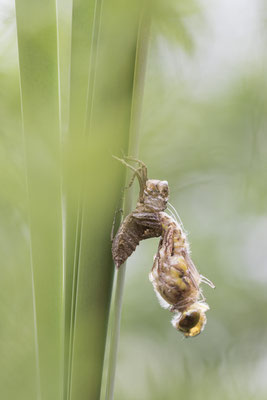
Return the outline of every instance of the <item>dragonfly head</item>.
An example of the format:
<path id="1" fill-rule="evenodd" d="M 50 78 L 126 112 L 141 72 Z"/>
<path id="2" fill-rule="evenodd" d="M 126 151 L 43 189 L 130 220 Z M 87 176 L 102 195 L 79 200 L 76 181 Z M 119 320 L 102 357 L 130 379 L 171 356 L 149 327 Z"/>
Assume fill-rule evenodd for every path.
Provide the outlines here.
<path id="1" fill-rule="evenodd" d="M 175 328 L 183 333 L 185 337 L 192 337 L 196 336 L 201 333 L 205 326 L 207 319 L 205 313 L 210 307 L 205 303 L 196 302 L 192 305 L 186 310 L 182 312 L 173 318 L 172 323 Z"/>
<path id="2" fill-rule="evenodd" d="M 169 190 L 168 183 L 167 181 L 163 181 L 151 179 L 150 179 L 146 181 L 146 182 L 143 194 L 143 203 L 147 208 L 152 210 L 156 212 L 163 211 L 166 209 L 169 195 Z"/>

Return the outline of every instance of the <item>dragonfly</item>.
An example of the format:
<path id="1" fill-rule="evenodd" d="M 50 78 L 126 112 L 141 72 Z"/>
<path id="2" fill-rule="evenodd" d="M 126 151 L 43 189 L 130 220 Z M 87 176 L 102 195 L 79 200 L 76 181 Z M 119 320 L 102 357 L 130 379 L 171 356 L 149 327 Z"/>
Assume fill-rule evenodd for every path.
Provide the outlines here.
<path id="1" fill-rule="evenodd" d="M 163 307 L 168 309 L 175 314 L 172 323 L 175 328 L 183 333 L 185 337 L 193 337 L 201 333 L 205 326 L 207 319 L 205 314 L 209 309 L 200 287 L 201 282 L 204 282 L 213 288 L 215 287 L 211 281 L 199 274 L 191 258 L 189 245 L 186 234 L 177 219 L 164 212 L 160 212 L 160 217 L 163 229 L 157 253 L 155 254 L 152 270 L 149 276 L 160 303 Z"/>
<path id="2" fill-rule="evenodd" d="M 177 212 L 169 202 L 169 186 L 167 180 L 148 179 L 146 165 L 141 161 L 132 157 L 120 158 L 113 156 L 119 161 L 132 170 L 134 173 L 129 186 L 133 183 L 135 176 L 138 180 L 140 189 L 136 207 L 129 215 L 124 218 L 112 243 L 112 254 L 115 265 L 118 269 L 135 250 L 140 241 L 154 237 L 161 237 L 158 248 L 149 277 L 161 305 L 173 313 L 172 325 L 186 337 L 194 337 L 202 332 L 206 324 L 207 319 L 205 314 L 209 307 L 204 298 L 200 284 L 204 282 L 214 289 L 213 283 L 199 273 L 192 260 L 188 241 L 183 225 Z M 165 212 L 169 204 L 171 216 Z M 137 167 L 132 166 L 129 162 L 136 163 Z"/>

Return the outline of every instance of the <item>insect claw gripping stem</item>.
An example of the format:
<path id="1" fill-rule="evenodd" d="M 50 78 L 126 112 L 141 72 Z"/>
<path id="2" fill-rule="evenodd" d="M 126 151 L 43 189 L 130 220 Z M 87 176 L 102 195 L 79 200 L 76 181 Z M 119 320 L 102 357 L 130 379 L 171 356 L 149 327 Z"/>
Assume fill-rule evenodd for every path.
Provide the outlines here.
<path id="1" fill-rule="evenodd" d="M 124 191 L 125 190 L 129 189 L 132 185 L 136 176 L 137 176 L 136 173 L 134 173 L 130 181 L 129 185 L 124 187 Z"/>
<path id="2" fill-rule="evenodd" d="M 124 156 L 124 160 L 118 157 L 113 155 L 113 159 L 114 158 L 119 161 L 126 166 L 131 169 L 134 173 L 129 185 L 127 188 L 131 187 L 133 183 L 135 176 L 138 178 L 139 184 L 140 186 L 139 199 L 142 199 L 145 186 L 147 179 L 147 168 L 145 164 L 141 161 L 132 157 L 128 156 Z M 125 161 L 125 159 L 133 162 L 137 162 L 140 166 L 137 168 L 135 168 L 131 165 Z"/>
<path id="3" fill-rule="evenodd" d="M 125 160 L 113 155 L 112 157 L 124 164 L 126 166 L 133 170 L 135 172 L 137 172 L 137 169 L 132 166 L 125 161 Z"/>
<path id="4" fill-rule="evenodd" d="M 129 161 L 135 162 L 139 164 L 138 172 L 139 170 L 140 172 L 141 178 L 143 189 L 144 189 L 146 181 L 148 180 L 147 172 L 147 168 L 145 164 L 140 160 L 130 156 L 125 156 L 124 158 Z"/>
<path id="5" fill-rule="evenodd" d="M 124 156 L 125 159 L 131 161 L 136 162 L 140 165 L 147 171 L 147 167 L 146 167 L 145 163 L 140 160 L 130 156 Z"/>
<path id="6" fill-rule="evenodd" d="M 114 232 L 116 220 L 116 216 L 119 212 L 122 216 L 123 210 L 121 209 L 117 210 L 116 209 L 114 216 L 112 225 L 111 234 L 110 234 L 111 236 L 110 237 L 112 243 L 115 237 Z"/>

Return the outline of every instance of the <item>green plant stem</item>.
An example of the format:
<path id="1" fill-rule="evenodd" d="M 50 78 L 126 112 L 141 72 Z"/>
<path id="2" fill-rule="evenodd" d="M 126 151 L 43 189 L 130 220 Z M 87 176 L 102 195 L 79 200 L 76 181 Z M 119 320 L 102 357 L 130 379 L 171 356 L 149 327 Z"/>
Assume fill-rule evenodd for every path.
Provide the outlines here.
<path id="1" fill-rule="evenodd" d="M 133 90 L 130 129 L 130 134 L 128 150 L 128 154 L 134 157 L 138 157 L 138 148 L 140 132 L 142 104 L 144 89 L 145 76 L 149 34 L 150 22 L 146 12 L 143 12 L 140 21 L 137 40 L 136 55 Z M 111 327 L 109 347 L 109 354 L 107 370 L 106 391 L 105 400 L 113 400 L 118 349 L 120 328 L 122 305 L 123 293 L 126 269 L 126 263 L 124 263 L 116 273 L 115 280 L 114 299 L 111 308 L 111 315 L 110 319 Z M 132 209 L 132 187 L 126 194 L 124 204 L 124 215 L 128 215 Z M 129 175 L 127 172 L 127 180 Z"/>

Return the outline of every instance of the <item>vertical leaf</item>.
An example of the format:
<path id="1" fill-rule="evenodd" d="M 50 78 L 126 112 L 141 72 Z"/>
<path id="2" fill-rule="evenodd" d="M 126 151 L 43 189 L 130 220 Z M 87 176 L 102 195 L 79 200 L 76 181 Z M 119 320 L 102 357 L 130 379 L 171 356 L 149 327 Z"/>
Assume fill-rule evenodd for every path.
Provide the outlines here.
<path id="1" fill-rule="evenodd" d="M 26 156 L 31 236 L 31 253 L 34 299 L 37 366 L 40 399 L 78 399 L 98 398 L 100 394 L 107 322 L 113 277 L 113 266 L 111 255 L 110 233 L 114 214 L 121 200 L 120 190 L 122 179 L 122 169 L 112 158 L 112 154 L 118 154 L 128 148 L 137 35 L 141 6 L 141 2 L 127 3 L 120 0 L 100 1 L 74 0 L 72 20 L 71 71 L 69 76 L 71 12 L 71 0 L 68 1 L 66 14 L 61 0 L 49 0 L 45 4 L 33 1 L 27 2 L 16 2 L 22 109 Z"/>
<path id="2" fill-rule="evenodd" d="M 84 179 L 81 224 L 78 223 L 76 256 L 77 285 L 73 292 L 76 299 L 73 309 L 73 350 L 71 366 L 71 376 L 70 399 L 99 398 L 100 392 L 107 323 L 113 275 L 113 264 L 111 258 L 110 234 L 114 212 L 120 203 L 121 168 L 112 158 L 112 154 L 120 154 L 122 149 L 127 150 L 129 131 L 136 43 L 140 10 L 140 3 L 125 2 L 113 0 L 106 2 L 97 1 L 94 8 L 85 1 L 74 1 L 72 41 L 71 86 L 71 102 L 70 133 L 83 143 L 85 161 L 82 170 Z"/>
<path id="3" fill-rule="evenodd" d="M 135 64 L 133 86 L 131 106 L 131 111 L 129 137 L 128 154 L 134 157 L 138 158 L 138 149 L 140 130 L 145 78 L 150 28 L 150 8 L 144 7 L 140 16 L 135 58 Z M 103 382 L 103 390 L 102 395 L 106 391 L 105 400 L 113 400 L 116 370 L 117 357 L 120 331 L 120 326 L 122 306 L 123 292 L 125 277 L 126 263 L 124 263 L 117 272 L 116 277 L 116 284 L 114 289 L 113 298 L 109 323 L 109 332 L 107 347 L 107 352 L 105 362 L 106 382 Z M 134 188 L 129 188 L 124 200 L 124 218 L 132 211 L 133 207 L 132 194 Z M 127 171 L 127 177 L 129 178 L 129 171 Z"/>
<path id="4" fill-rule="evenodd" d="M 56 7 L 55 0 L 40 1 L 31 0 L 29 1 L 16 1 L 16 7 L 22 108 L 26 155 L 31 237 L 31 254 L 35 311 L 36 346 L 37 358 L 37 370 L 39 374 L 39 398 L 43 400 L 62 399 L 63 347 L 63 313 L 62 290 L 63 279 L 62 256 L 61 175 L 58 82 Z"/>
<path id="5" fill-rule="evenodd" d="M 0 15 L 0 118 L 0 184 L 1 188 L 0 203 L 0 217 L 1 221 L 0 234 L 1 275 L 0 286 L 0 310 L 1 318 L 0 341 L 1 364 L 0 371 L 0 384 L 1 398 L 17 400 L 36 400 L 37 396 L 36 362 L 34 341 L 35 337 L 34 330 L 32 286 L 32 276 L 31 272 L 28 233 L 28 227 L 26 178 L 24 159 L 24 146 L 21 127 L 21 114 L 18 61 L 15 21 L 15 5 L 10 2 L 7 11 L 8 20 L 2 21 L 3 14 Z"/>

